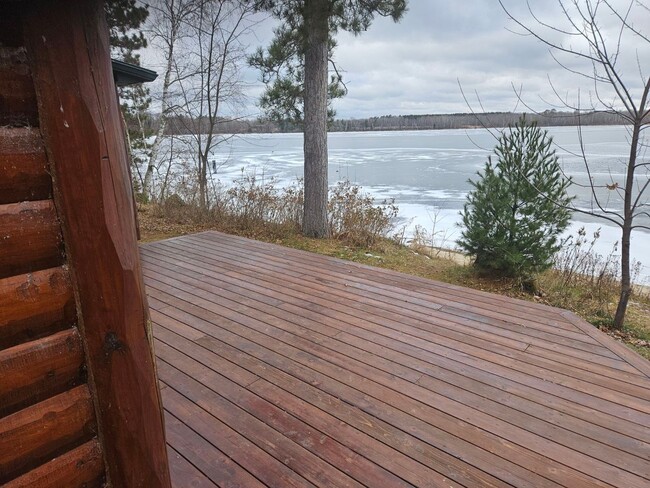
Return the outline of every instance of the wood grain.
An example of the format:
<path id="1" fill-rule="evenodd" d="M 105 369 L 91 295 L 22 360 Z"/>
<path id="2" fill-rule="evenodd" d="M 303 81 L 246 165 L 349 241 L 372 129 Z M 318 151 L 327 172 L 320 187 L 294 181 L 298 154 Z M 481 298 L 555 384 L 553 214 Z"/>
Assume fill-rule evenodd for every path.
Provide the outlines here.
<path id="1" fill-rule="evenodd" d="M 41 337 L 46 334 L 74 325 L 76 321 L 76 313 L 72 288 L 68 270 L 65 266 L 49 269 L 2 279 L 0 279 L 0 309 L 2 313 L 0 317 L 0 348 L 4 348 Z"/>
<path id="2" fill-rule="evenodd" d="M 38 112 L 34 88 L 24 48 L 20 47 L 8 47 L 0 45 L 0 126 L 38 126 Z"/>
<path id="3" fill-rule="evenodd" d="M 88 385 L 77 386 L 86 381 L 82 338 L 74 326 L 77 321 L 72 285 L 64 256 L 61 228 L 53 200 L 52 180 L 39 125 L 39 115 L 29 56 L 24 45 L 23 28 L 24 14 L 33 4 L 25 2 L 8 4 L 3 2 L 0 14 L 0 485 L 7 481 L 14 487 L 103 486 L 105 472 L 104 463 L 96 436 L 95 410 Z"/>
<path id="4" fill-rule="evenodd" d="M 104 467 L 99 442 L 94 439 L 44 464 L 4 485 L 4 488 L 98 488 L 104 486 Z"/>
<path id="5" fill-rule="evenodd" d="M 82 379 L 83 353 L 81 339 L 75 327 L 52 335 L 0 351 L 0 417 L 2 417 L 52 396 L 80 383 Z"/>
<path id="6" fill-rule="evenodd" d="M 36 271 L 57 266 L 63 263 L 64 257 L 61 230 L 53 200 L 41 200 L 37 201 L 0 205 L 0 229 L 2 229 L 2 239 L 0 239 L 0 278 Z"/>
<path id="7" fill-rule="evenodd" d="M 112 72 L 107 26 L 104 17 L 102 0 L 79 2 L 71 0 L 57 2 L 35 1 L 25 21 L 25 37 L 41 115 L 40 123 L 54 180 L 54 197 L 62 217 L 64 234 L 80 315 L 80 330 L 87 353 L 87 363 L 97 402 L 100 437 L 112 483 L 116 486 L 141 487 L 170 487 L 162 411 L 151 344 L 148 316 L 136 239 L 131 183 L 128 176 L 125 144 Z"/>
<path id="8" fill-rule="evenodd" d="M 627 350 L 611 348 L 596 329 L 584 330 L 561 310 L 533 305 L 526 314 L 525 302 L 462 289 L 325 257 L 211 232 L 141 245 L 161 375 L 172 449 L 219 486 L 251 472 L 267 486 L 282 486 L 284 466 L 315 486 L 350 483 L 341 472 L 366 486 L 399 486 L 403 481 L 414 486 L 625 487 L 645 488 L 650 481 L 650 382 L 638 362 L 629 360 Z M 209 462 L 211 449 L 216 460 L 227 453 L 223 471 L 215 472 Z M 287 439 L 307 450 L 285 449 Z"/>
<path id="9" fill-rule="evenodd" d="M 18 128 L 0 127 L 0 187 L 0 204 L 14 203 L 23 201 L 44 200 L 51 198 L 52 194 L 52 183 L 48 168 L 47 160 L 40 133 L 38 129 L 27 127 Z"/>
<path id="10" fill-rule="evenodd" d="M 168 446 L 168 455 L 169 459 L 172 485 L 175 487 L 191 486 L 193 488 L 218 488 L 218 486 L 214 483 L 201 471 L 193 464 L 180 454 L 174 449 Z"/>
<path id="11" fill-rule="evenodd" d="M 75 447 L 95 435 L 95 427 L 92 400 L 87 386 L 80 386 L 42 402 L 0 419 L 0 483 L 6 482 Z"/>

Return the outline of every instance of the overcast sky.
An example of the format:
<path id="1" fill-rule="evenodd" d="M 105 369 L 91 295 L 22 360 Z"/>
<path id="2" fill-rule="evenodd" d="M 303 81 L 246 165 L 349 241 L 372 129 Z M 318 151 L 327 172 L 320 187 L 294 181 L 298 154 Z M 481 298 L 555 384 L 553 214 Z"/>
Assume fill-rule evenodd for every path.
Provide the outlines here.
<path id="1" fill-rule="evenodd" d="M 343 32 L 340 36 L 336 59 L 344 71 L 349 92 L 346 98 L 336 102 L 337 113 L 343 117 L 394 114 L 467 112 L 468 108 L 461 94 L 459 81 L 467 95 L 472 95 L 477 90 L 486 110 L 512 110 L 517 102 L 510 84 L 524 83 L 526 91 L 535 93 L 546 84 L 546 71 L 556 68 L 549 60 L 547 49 L 530 39 L 520 37 L 507 30 L 507 17 L 496 0 L 447 1 L 443 0 L 410 0 L 408 10 L 401 21 L 395 25 L 390 19 L 378 18 L 367 33 L 356 37 Z"/>
<path id="2" fill-rule="evenodd" d="M 342 70 L 349 91 L 346 97 L 334 102 L 338 117 L 348 118 L 398 114 L 450 113 L 470 111 L 459 89 L 461 84 L 474 110 L 481 111 L 476 94 L 480 97 L 484 109 L 490 111 L 527 110 L 517 99 L 512 86 L 521 87 L 523 101 L 536 110 L 561 107 L 551 85 L 561 94 L 575 102 L 579 87 L 583 98 L 580 106 L 586 106 L 593 85 L 561 68 L 551 56 L 547 47 L 532 37 L 518 35 L 512 31 L 521 31 L 507 16 L 496 0 L 408 0 L 408 10 L 397 25 L 389 19 L 377 18 L 368 31 L 356 37 L 344 32 L 339 34 L 335 60 Z M 650 71 L 650 44 L 631 34 L 623 39 L 623 54 L 619 61 L 630 84 L 639 87 L 640 77 L 637 60 Z M 244 74 L 249 100 L 245 113 L 253 117 L 260 111 L 254 106 L 263 88 L 256 70 L 247 67 Z M 555 26 L 563 26 L 562 15 L 554 0 L 531 0 L 534 12 L 542 19 Z M 268 18 L 257 25 L 248 43 L 251 50 L 268 44 L 277 21 Z M 635 16 L 630 21 L 648 33 L 650 22 L 650 12 L 640 4 L 649 5 L 650 1 L 633 0 Z M 611 39 L 617 34 L 612 28 L 616 19 L 602 7 L 599 19 L 606 36 Z M 523 0 L 503 0 L 521 20 L 532 21 Z M 577 40 L 551 33 L 553 40 L 577 46 Z M 562 57 L 562 62 L 576 69 L 586 68 L 574 58 Z M 631 0 L 611 0 L 620 6 L 629 6 Z"/>

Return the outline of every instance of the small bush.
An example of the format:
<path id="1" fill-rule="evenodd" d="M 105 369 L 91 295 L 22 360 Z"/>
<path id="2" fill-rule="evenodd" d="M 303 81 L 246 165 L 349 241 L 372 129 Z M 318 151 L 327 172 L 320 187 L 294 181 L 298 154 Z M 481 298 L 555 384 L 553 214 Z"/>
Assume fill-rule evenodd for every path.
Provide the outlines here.
<path id="1" fill-rule="evenodd" d="M 439 224 L 442 220 L 440 216 L 440 208 L 434 207 L 427 211 L 431 222 L 431 227 L 427 227 L 420 225 L 416 225 L 410 238 L 409 245 L 418 252 L 426 255 L 439 257 L 441 254 L 445 255 L 449 255 L 450 250 L 453 246 L 453 242 L 450 238 L 449 229 L 443 228 L 441 229 Z"/>
<path id="2" fill-rule="evenodd" d="M 531 284 L 534 275 L 551 267 L 554 255 L 561 247 L 559 236 L 566 228 L 571 215 L 567 207 L 572 199 L 566 194 L 570 181 L 564 178 L 555 151 L 551 148 L 552 140 L 546 132 L 522 118 L 514 127 L 510 127 L 502 133 L 495 149 L 496 164 L 489 158 L 477 181 L 469 180 L 473 188 L 461 214 L 464 228 L 458 245 L 475 259 L 475 264 L 480 270 L 520 279 Z"/>
<path id="3" fill-rule="evenodd" d="M 566 241 L 561 251 L 555 256 L 554 265 L 560 276 L 562 286 L 567 287 L 587 282 L 600 294 L 605 291 L 616 293 L 620 287 L 619 276 L 619 260 L 616 255 L 618 248 L 618 243 L 614 244 L 610 253 L 606 256 L 596 253 L 594 247 L 600 237 L 600 229 L 594 232 L 590 241 L 587 236 L 586 229 L 583 227 L 578 230 L 577 236 L 570 236 Z"/>
<path id="4" fill-rule="evenodd" d="M 180 209 L 186 207 L 187 205 L 181 197 L 177 194 L 172 194 L 164 200 L 164 205 L 169 209 Z"/>
<path id="5" fill-rule="evenodd" d="M 361 187 L 351 184 L 348 180 L 339 182 L 330 192 L 328 207 L 329 230 L 332 238 L 345 240 L 353 245 L 370 247 L 375 244 L 377 240 L 388 235 L 394 227 L 394 222 L 399 210 L 392 200 L 385 200 L 380 204 L 376 206 L 374 198 L 367 194 L 363 193 Z"/>
<path id="6" fill-rule="evenodd" d="M 213 206 L 217 213 L 233 219 L 241 226 L 248 228 L 267 224 L 291 228 L 299 228 L 301 224 L 303 199 L 302 180 L 297 180 L 285 187 L 279 187 L 275 179 L 260 178 L 254 174 L 243 174 L 241 178 L 235 180 L 233 186 L 219 193 Z"/>

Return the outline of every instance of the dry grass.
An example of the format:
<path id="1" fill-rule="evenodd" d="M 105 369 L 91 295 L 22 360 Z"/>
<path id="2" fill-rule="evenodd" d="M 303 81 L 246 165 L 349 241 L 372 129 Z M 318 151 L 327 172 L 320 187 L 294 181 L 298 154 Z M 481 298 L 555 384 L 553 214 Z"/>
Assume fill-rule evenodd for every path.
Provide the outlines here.
<path id="1" fill-rule="evenodd" d="M 492 278 L 478 275 L 465 259 L 459 259 L 452 253 L 442 253 L 437 250 L 420 246 L 416 249 L 402 245 L 390 239 L 372 239 L 371 245 L 360 245 L 357 239 L 346 240 L 345 236 L 324 240 L 306 238 L 301 235 L 296 225 L 270 224 L 256 219 L 222 218 L 217 220 L 196 214 L 190 218 L 183 213 L 190 211 L 164 212 L 152 205 L 139 205 L 139 212 L 141 236 L 143 243 L 208 230 L 214 230 L 384 268 L 439 281 L 568 309 L 576 313 L 650 360 L 650 295 L 647 290 L 638 290 L 629 306 L 625 329 L 621 332 L 608 329 L 617 299 L 615 286 L 601 278 L 595 282 L 589 277 L 580 278 L 578 273 L 569 280 L 563 271 L 548 271 L 539 277 L 536 294 L 532 294 L 522 289 L 520 283 L 512 280 Z"/>
<path id="2" fill-rule="evenodd" d="M 205 224 L 176 222 L 165 218 L 158 214 L 154 205 L 140 203 L 137 207 L 140 233 L 140 242 L 151 242 L 209 230 L 213 228 L 211 225 Z"/>

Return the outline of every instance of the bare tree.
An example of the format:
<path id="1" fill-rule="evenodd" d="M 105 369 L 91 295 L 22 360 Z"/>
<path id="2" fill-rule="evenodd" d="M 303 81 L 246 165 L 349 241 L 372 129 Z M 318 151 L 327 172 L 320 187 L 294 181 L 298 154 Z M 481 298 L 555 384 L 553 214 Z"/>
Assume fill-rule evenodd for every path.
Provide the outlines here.
<path id="1" fill-rule="evenodd" d="M 143 175 L 141 168 L 144 162 L 148 161 L 150 150 L 150 145 L 147 141 L 148 137 L 151 133 L 151 115 L 149 111 L 151 103 L 150 90 L 141 84 L 137 84 L 129 87 L 128 95 L 121 105 L 123 122 L 126 128 L 125 134 L 127 141 L 127 145 L 131 154 L 131 171 L 135 173 L 135 178 L 132 177 L 134 185 L 138 188 L 138 192 L 147 198 L 149 197 L 148 188 L 144 185 L 146 178 L 146 171 Z"/>
<path id="2" fill-rule="evenodd" d="M 591 195 L 592 206 L 589 210 L 578 208 L 573 210 L 603 219 L 621 229 L 621 286 L 619 300 L 614 320 L 614 328 L 623 328 L 627 306 L 632 292 L 630 243 L 633 231 L 641 229 L 650 230 L 650 201 L 648 197 L 648 188 L 650 184 L 650 161 L 646 155 L 648 146 L 643 132 L 650 124 L 650 77 L 642 64 L 650 51 L 650 11 L 638 0 L 616 2 L 612 0 L 557 0 L 558 16 L 551 22 L 547 21 L 528 4 L 528 19 L 524 20 L 498 0 L 504 11 L 523 33 L 545 44 L 558 64 L 568 72 L 590 83 L 589 96 L 586 101 L 578 94 L 576 102 L 570 102 L 568 97 L 560 94 L 551 81 L 551 86 L 561 104 L 579 114 L 601 112 L 617 115 L 629 129 L 629 152 L 624 165 L 624 177 L 620 182 L 610 175 L 609 180 L 598 181 L 593 174 L 593 165 L 588 156 L 580 130 L 581 156 L 589 179 L 585 183 Z"/>
<path id="3" fill-rule="evenodd" d="M 243 98 L 240 72 L 245 63 L 245 47 L 242 43 L 243 36 L 251 26 L 252 7 L 239 0 L 157 0 L 149 7 L 152 14 L 149 31 L 153 46 L 157 48 L 164 59 L 162 83 L 158 93 L 161 113 L 142 184 L 152 196 L 162 199 L 171 192 L 177 191 L 196 200 L 204 209 L 209 206 L 209 175 L 212 164 L 211 156 L 218 145 L 229 137 L 222 135 L 222 125 L 234 119 L 224 116 L 228 107 L 232 114 Z"/>
<path id="4" fill-rule="evenodd" d="M 222 116 L 227 106 L 232 111 L 243 101 L 241 75 L 241 69 L 247 64 L 243 36 L 250 27 L 253 8 L 244 2 L 233 0 L 209 0 L 201 2 L 188 20 L 190 39 L 176 59 L 175 70 L 178 81 L 178 105 L 175 111 L 183 122 L 185 130 L 189 135 L 192 158 L 197 166 L 195 174 L 198 185 L 198 202 L 204 209 L 210 205 L 208 176 L 211 168 L 211 155 L 217 146 L 229 137 L 221 133 L 220 126 L 221 122 L 229 119 Z"/>
<path id="5" fill-rule="evenodd" d="M 149 6 L 151 20 L 149 30 L 152 44 L 162 52 L 165 63 L 163 73 L 163 79 L 160 94 L 161 112 L 154 140 L 151 146 L 149 157 L 142 182 L 142 191 L 151 197 L 153 191 L 152 184 L 154 172 L 162 170 L 162 181 L 167 183 L 171 170 L 171 163 L 173 159 L 161 156 L 161 146 L 163 142 L 169 118 L 174 114 L 173 95 L 174 85 L 180 81 L 175 70 L 178 46 L 181 41 L 188 35 L 189 27 L 188 19 L 195 13 L 201 3 L 197 0 L 160 0 Z M 167 185 L 163 185 L 162 194 Z"/>

